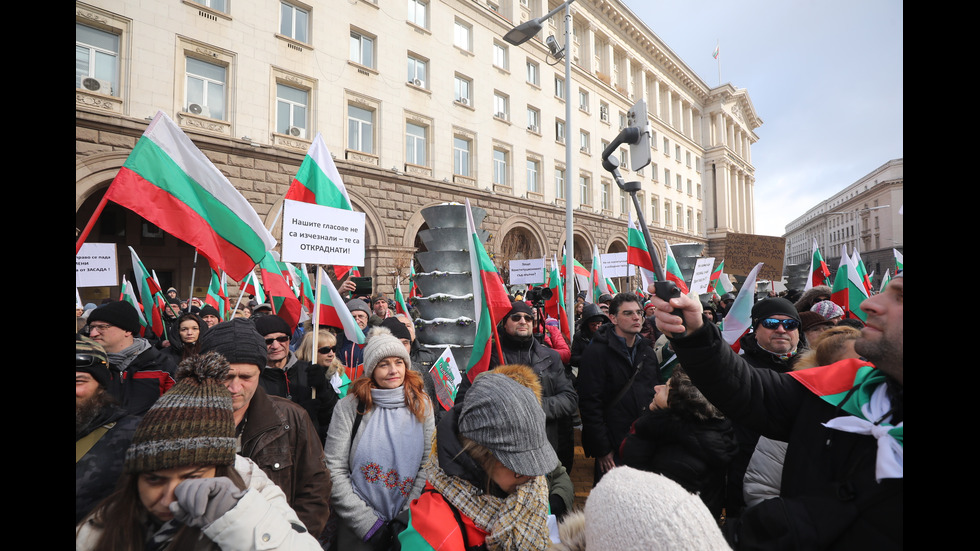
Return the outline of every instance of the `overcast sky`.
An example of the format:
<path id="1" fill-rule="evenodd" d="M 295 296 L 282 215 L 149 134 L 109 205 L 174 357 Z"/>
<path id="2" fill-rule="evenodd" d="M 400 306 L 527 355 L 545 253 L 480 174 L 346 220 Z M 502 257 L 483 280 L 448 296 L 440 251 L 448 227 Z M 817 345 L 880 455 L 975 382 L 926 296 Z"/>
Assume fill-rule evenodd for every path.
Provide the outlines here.
<path id="1" fill-rule="evenodd" d="M 903 157 L 903 2 L 892 0 L 825 0 L 818 2 L 763 0 L 681 2 L 656 0 L 622 0 L 711 88 L 719 84 L 718 63 L 711 55 L 720 42 L 721 82 L 746 89 L 763 124 L 756 130 L 759 140 L 752 148 L 752 163 L 755 168 L 756 234 L 783 236 L 787 223 L 890 160 Z"/>

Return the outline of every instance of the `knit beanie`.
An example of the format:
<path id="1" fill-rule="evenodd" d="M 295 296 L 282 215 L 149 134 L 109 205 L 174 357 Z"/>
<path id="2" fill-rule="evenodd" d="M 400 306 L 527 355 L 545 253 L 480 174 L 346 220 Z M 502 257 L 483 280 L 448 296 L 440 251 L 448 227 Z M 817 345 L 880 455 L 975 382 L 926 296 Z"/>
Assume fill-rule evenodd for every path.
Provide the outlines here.
<path id="1" fill-rule="evenodd" d="M 257 332 L 252 321 L 242 318 L 235 318 L 230 321 L 219 323 L 209 329 L 200 340 L 201 354 L 213 351 L 220 353 L 230 364 L 241 363 L 255 365 L 261 368 L 267 364 L 268 352 L 263 336 Z"/>
<path id="2" fill-rule="evenodd" d="M 800 322 L 799 313 L 791 301 L 781 297 L 775 297 L 773 298 L 768 298 L 756 303 L 751 310 L 752 326 L 757 327 L 762 320 L 775 315 L 783 315 Z"/>
<path id="3" fill-rule="evenodd" d="M 373 312 L 366 302 L 360 299 L 352 299 L 346 303 L 348 310 L 352 313 L 359 310 L 364 312 L 369 315 Z"/>
<path id="4" fill-rule="evenodd" d="M 101 387 L 107 387 L 111 379 L 108 363 L 107 355 L 102 346 L 91 338 L 76 334 L 76 372 L 84 372 L 90 374 L 98 383 Z"/>
<path id="5" fill-rule="evenodd" d="M 116 301 L 104 305 L 97 308 L 90 313 L 88 318 L 89 324 L 99 321 L 103 321 L 126 331 L 136 334 L 140 331 L 141 325 L 139 319 L 139 315 L 135 308 L 129 303 L 124 301 Z"/>
<path id="6" fill-rule="evenodd" d="M 402 358 L 407 369 L 411 367 L 411 361 L 410 356 L 403 343 L 393 335 L 388 328 L 378 326 L 372 329 L 369 333 L 366 344 L 363 350 L 363 360 L 364 376 L 371 377 L 374 369 L 381 360 L 390 357 L 397 357 Z"/>
<path id="7" fill-rule="evenodd" d="M 589 495 L 585 505 L 586 550 L 614 549 L 619 551 L 638 550 L 650 551 L 683 549 L 688 550 L 725 550 L 730 549 L 713 516 L 699 497 L 688 492 L 676 482 L 658 474 L 638 470 L 623 466 L 615 468 L 605 474 Z"/>
<path id="8" fill-rule="evenodd" d="M 518 474 L 529 476 L 539 476 L 548 474 L 558 466 L 559 460 L 547 438 L 544 412 L 533 391 L 507 375 L 490 371 L 479 374 L 467 392 L 458 419 L 459 434 L 489 449 L 504 466 Z"/>
<path id="9" fill-rule="evenodd" d="M 819 314 L 829 320 L 837 317 L 841 317 L 845 314 L 843 310 L 839 305 L 828 300 L 820 301 L 816 303 L 811 307 L 810 311 Z"/>
<path id="10" fill-rule="evenodd" d="M 386 327 L 396 339 L 406 339 L 410 341 L 413 339 L 408 328 L 398 317 L 390 317 L 385 319 L 381 322 L 380 327 Z"/>
<path id="11" fill-rule="evenodd" d="M 254 326 L 257 332 L 264 337 L 269 334 L 278 332 L 286 335 L 291 336 L 293 332 L 288 323 L 277 315 L 269 315 L 259 317 L 254 320 Z"/>
<path id="12" fill-rule="evenodd" d="M 515 301 L 511 303 L 511 310 L 506 314 L 505 318 L 518 313 L 522 313 L 530 315 L 533 317 L 533 308 L 523 301 Z"/>
<path id="13" fill-rule="evenodd" d="M 213 352 L 191 357 L 180 363 L 176 377 L 178 382 L 156 401 L 143 418 L 135 432 L 124 461 L 124 473 L 143 473 L 195 465 L 212 466 L 234 464 L 236 451 L 235 424 L 233 418 L 232 397 L 223 382 L 229 370 L 229 362 L 220 354 Z"/>
<path id="14" fill-rule="evenodd" d="M 206 304 L 200 308 L 200 316 L 203 318 L 209 315 L 216 317 L 220 320 L 220 314 L 211 304 Z"/>

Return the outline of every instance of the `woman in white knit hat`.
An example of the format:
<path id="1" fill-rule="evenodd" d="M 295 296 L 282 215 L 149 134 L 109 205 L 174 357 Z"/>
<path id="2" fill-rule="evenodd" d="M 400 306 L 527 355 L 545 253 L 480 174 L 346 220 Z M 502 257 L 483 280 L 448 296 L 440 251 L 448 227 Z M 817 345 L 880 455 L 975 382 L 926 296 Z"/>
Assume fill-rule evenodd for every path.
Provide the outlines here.
<path id="1" fill-rule="evenodd" d="M 396 519 L 422 491 L 426 476 L 420 472 L 434 432 L 433 410 L 420 375 L 410 369 L 411 361 L 405 346 L 386 328 L 372 329 L 363 352 L 364 375 L 351 383 L 348 395 L 335 406 L 328 433 L 325 453 L 333 484 L 330 501 L 339 518 L 337 547 L 346 551 L 388 549 L 404 517 Z"/>

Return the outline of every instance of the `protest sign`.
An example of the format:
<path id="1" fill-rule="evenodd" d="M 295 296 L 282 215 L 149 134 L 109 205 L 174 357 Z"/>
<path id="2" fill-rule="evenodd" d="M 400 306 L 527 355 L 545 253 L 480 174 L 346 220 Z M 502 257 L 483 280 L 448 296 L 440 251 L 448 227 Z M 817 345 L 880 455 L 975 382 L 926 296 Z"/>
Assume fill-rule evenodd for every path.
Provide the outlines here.
<path id="1" fill-rule="evenodd" d="M 708 258 L 698 258 L 695 266 L 690 289 L 698 294 L 706 294 L 708 286 L 713 269 L 714 257 Z"/>
<path id="2" fill-rule="evenodd" d="M 529 259 L 511 260 L 509 264 L 509 273 L 510 285 L 522 284 L 535 285 L 544 283 L 544 258 L 538 258 L 534 259 Z"/>
<path id="3" fill-rule="evenodd" d="M 115 286 L 119 285 L 116 251 L 116 243 L 84 243 L 76 256 L 76 287 L 92 287 Z"/>
<path id="4" fill-rule="evenodd" d="M 619 253 L 607 253 L 601 255 L 602 270 L 604 277 L 609 278 L 620 277 L 624 277 L 628 276 L 627 252 Z"/>
<path id="5" fill-rule="evenodd" d="M 283 245 L 282 260 L 286 262 L 326 265 L 363 266 L 365 255 L 364 239 L 365 217 L 363 213 L 289 200 L 284 201 L 283 230 L 282 239 Z"/>

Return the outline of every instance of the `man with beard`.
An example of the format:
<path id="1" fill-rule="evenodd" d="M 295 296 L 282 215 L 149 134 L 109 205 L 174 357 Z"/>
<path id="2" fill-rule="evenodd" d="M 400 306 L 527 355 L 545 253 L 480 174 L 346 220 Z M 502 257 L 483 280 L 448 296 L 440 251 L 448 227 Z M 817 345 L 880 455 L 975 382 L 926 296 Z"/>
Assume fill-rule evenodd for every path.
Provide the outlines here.
<path id="1" fill-rule="evenodd" d="M 686 295 L 666 302 L 654 297 L 658 328 L 668 335 L 683 366 L 701 392 L 726 415 L 769 438 L 788 442 L 779 495 L 745 510 L 739 518 L 726 521 L 725 530 L 734 548 L 773 549 L 895 549 L 903 547 L 904 460 L 903 443 L 904 400 L 903 373 L 904 273 L 900 271 L 883 292 L 864 301 L 860 308 L 867 313 L 867 324 L 854 348 L 866 360 L 849 359 L 825 366 L 787 373 L 754 368 L 727 345 L 716 327 L 704 321 L 698 300 Z"/>
<path id="2" fill-rule="evenodd" d="M 88 337 L 76 336 L 76 524 L 80 522 L 98 503 L 112 492 L 121 473 L 124 456 L 141 418 L 129 414 L 116 403 L 106 390 L 110 375 L 106 352 L 100 345 Z"/>

